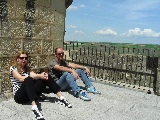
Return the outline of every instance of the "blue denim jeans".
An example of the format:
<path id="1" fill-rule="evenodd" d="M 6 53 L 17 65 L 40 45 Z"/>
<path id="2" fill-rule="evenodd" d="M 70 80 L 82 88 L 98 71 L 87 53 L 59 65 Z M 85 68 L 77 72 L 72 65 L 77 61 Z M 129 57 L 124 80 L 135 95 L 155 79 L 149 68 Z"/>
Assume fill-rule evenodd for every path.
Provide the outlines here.
<path id="1" fill-rule="evenodd" d="M 65 72 L 64 72 L 62 76 L 61 76 L 59 80 L 56 81 L 57 83 L 61 88 L 61 90 L 65 90 L 69 88 L 71 88 L 75 95 L 76 95 L 76 93 L 80 91 L 80 87 L 77 85 L 76 81 L 72 75 L 71 73 Z M 77 69 L 75 70 L 76 72 L 79 76 L 85 85 L 86 88 L 88 88 L 92 86 L 91 80 L 90 80 L 82 69 Z"/>

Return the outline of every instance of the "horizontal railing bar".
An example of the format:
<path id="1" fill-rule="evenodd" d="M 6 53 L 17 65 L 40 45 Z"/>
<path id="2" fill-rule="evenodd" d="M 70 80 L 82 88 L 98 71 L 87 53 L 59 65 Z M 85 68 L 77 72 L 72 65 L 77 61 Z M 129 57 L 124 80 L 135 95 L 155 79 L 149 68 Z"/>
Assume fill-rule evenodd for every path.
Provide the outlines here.
<path id="1" fill-rule="evenodd" d="M 122 72 L 135 74 L 140 75 L 152 76 L 156 75 L 153 73 L 147 73 L 135 71 L 127 70 L 123 69 L 113 68 L 101 66 L 88 64 L 87 63 L 75 62 L 74 60 L 74 63 L 86 66 L 90 66 L 91 67 L 103 69 L 117 71 Z"/>

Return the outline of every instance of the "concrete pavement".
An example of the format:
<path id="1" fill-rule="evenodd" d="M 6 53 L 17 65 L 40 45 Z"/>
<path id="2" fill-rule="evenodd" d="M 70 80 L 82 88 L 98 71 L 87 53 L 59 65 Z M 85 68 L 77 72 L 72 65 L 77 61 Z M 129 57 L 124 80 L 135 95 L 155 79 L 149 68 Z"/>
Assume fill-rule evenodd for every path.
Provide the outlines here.
<path id="1" fill-rule="evenodd" d="M 44 101 L 40 101 L 38 105 L 45 118 L 45 120 L 55 120 L 53 119 L 60 120 L 160 120 L 160 97 L 153 94 L 148 94 L 144 92 L 142 92 L 126 89 L 128 88 L 122 88 L 104 84 L 93 82 L 94 86 L 103 94 L 99 95 L 96 95 L 89 93 L 86 94 L 93 100 L 89 101 L 84 101 L 80 99 L 73 96 L 71 91 L 63 91 L 62 93 L 72 105 L 73 106 L 72 108 L 68 108 L 58 104 L 58 100 L 55 94 L 51 93 L 49 94 L 45 94 L 48 98 Z M 18 104 L 14 102 L 13 98 L 6 101 L 2 101 L 0 104 L 0 120 L 35 120 L 33 112 L 31 110 L 31 105 L 24 105 Z M 84 86 L 81 81 L 78 81 L 78 84 L 82 87 L 80 88 L 84 89 Z"/>

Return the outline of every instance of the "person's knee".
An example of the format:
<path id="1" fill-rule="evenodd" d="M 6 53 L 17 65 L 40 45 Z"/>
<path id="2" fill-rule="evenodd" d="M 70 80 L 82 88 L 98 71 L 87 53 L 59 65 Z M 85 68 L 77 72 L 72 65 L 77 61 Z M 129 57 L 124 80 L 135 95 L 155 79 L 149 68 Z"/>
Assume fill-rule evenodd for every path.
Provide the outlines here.
<path id="1" fill-rule="evenodd" d="M 67 72 L 65 72 L 64 71 L 63 76 L 67 76 L 65 77 L 70 76 L 71 76 L 71 73 Z"/>
<path id="2" fill-rule="evenodd" d="M 33 82 L 33 78 L 29 76 L 23 80 L 26 82 Z"/>
<path id="3" fill-rule="evenodd" d="M 76 69 L 76 73 L 81 73 L 85 71 L 81 69 Z"/>
<path id="4" fill-rule="evenodd" d="M 72 80 L 73 79 L 74 81 L 74 78 L 72 74 L 68 72 L 64 72 L 63 75 L 63 77 L 67 80 L 65 81 Z"/>

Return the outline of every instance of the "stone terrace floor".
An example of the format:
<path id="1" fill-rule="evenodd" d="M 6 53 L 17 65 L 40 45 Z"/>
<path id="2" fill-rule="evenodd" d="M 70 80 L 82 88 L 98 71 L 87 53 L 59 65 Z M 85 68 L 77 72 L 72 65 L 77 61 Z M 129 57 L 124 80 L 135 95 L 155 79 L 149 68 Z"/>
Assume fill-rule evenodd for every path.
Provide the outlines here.
<path id="1" fill-rule="evenodd" d="M 97 82 L 93 82 L 94 86 L 100 91 L 101 91 L 101 95 L 96 95 L 89 93 L 87 94 L 92 100 L 88 102 L 75 97 L 71 94 L 71 91 L 63 91 L 62 93 L 68 100 L 72 105 L 73 106 L 72 108 L 68 108 L 61 105 L 57 103 L 57 98 L 54 93 L 46 94 L 47 98 L 45 101 L 40 101 L 39 103 L 39 107 L 45 118 L 45 120 L 160 120 L 160 97 L 153 94 L 148 94 L 144 92 L 142 92 L 126 89 L 128 88 L 117 87 L 112 85 L 104 84 Z M 6 101 L 2 101 L 0 104 L 0 120 L 35 120 L 34 115 L 31 110 L 31 105 L 24 105 L 18 104 L 14 102 L 13 98 Z M 78 81 L 78 84 L 82 87 L 80 88 L 84 89 L 84 86 L 81 81 Z"/>

